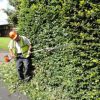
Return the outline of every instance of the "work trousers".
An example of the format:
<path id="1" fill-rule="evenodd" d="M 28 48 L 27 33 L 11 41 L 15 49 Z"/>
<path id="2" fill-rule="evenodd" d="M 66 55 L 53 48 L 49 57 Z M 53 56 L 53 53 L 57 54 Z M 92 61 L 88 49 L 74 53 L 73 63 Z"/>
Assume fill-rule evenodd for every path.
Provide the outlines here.
<path id="1" fill-rule="evenodd" d="M 18 72 L 18 75 L 20 80 L 24 80 L 26 76 L 27 77 L 30 77 L 31 75 L 31 71 L 30 62 L 29 58 L 25 58 L 21 55 L 23 54 L 18 54 L 17 58 L 16 59 L 16 64 Z"/>

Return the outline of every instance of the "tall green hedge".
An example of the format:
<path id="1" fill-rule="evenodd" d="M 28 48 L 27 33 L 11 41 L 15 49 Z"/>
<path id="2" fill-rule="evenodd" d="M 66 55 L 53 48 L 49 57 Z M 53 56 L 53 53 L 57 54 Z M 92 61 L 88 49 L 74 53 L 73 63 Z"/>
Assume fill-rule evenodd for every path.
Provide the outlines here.
<path id="1" fill-rule="evenodd" d="M 29 93 L 30 97 L 34 100 L 100 100 L 100 60 L 99 62 L 100 56 L 100 3 L 99 1 L 91 0 L 32 0 L 17 0 L 20 2 L 19 5 L 17 14 L 18 22 L 17 26 L 19 30 L 17 31 L 21 34 L 27 36 L 31 40 L 33 47 L 33 58 L 32 58 L 34 66 L 36 67 L 35 72 L 35 76 L 34 76 L 30 86 L 22 89 L 24 92 L 25 88 Z M 34 52 L 37 50 L 45 48 L 52 48 L 56 46 L 60 47 L 59 48 L 50 51 L 46 51 Z M 67 45 L 65 46 L 66 43 L 68 43 L 68 47 Z"/>

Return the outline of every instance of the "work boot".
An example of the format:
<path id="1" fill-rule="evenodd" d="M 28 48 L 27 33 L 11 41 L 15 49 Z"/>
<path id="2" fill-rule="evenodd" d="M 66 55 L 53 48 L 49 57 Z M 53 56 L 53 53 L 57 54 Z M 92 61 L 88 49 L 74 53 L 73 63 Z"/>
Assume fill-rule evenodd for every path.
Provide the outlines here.
<path id="1" fill-rule="evenodd" d="M 27 76 L 24 80 L 24 81 L 29 82 L 32 78 L 32 76 Z"/>

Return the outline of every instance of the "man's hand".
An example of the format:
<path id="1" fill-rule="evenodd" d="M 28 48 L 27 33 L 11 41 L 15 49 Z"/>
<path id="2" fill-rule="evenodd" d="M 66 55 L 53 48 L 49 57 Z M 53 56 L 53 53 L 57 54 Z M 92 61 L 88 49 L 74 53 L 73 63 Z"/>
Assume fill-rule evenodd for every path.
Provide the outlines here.
<path id="1" fill-rule="evenodd" d="M 15 55 L 11 55 L 11 59 L 14 59 L 16 56 Z"/>

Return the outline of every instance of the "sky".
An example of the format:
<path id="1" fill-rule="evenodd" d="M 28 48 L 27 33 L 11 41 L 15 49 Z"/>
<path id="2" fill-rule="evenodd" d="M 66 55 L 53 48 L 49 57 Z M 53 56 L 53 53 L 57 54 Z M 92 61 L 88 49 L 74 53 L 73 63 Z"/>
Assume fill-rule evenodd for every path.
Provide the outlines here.
<path id="1" fill-rule="evenodd" d="M 10 5 L 8 0 L 0 0 L 0 20 L 8 19 L 8 17 L 6 13 L 3 11 L 5 10 L 9 10 L 7 9 L 14 10 L 14 7 Z M 4 10 L 2 10 L 3 8 Z"/>

